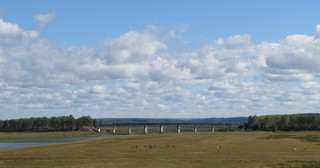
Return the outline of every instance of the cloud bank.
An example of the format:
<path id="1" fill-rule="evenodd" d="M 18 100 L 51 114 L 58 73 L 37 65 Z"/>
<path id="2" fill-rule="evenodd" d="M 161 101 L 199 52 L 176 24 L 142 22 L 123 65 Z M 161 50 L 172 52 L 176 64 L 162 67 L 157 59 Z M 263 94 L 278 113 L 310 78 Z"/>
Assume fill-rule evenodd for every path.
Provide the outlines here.
<path id="1" fill-rule="evenodd" d="M 114 39 L 107 38 L 102 44 L 92 47 L 62 47 L 58 42 L 49 40 L 44 37 L 39 36 L 40 32 L 33 30 L 25 30 L 17 24 L 0 19 L 0 107 L 1 119 L 37 116 L 72 115 L 76 116 L 89 115 L 96 117 L 177 117 L 181 118 L 192 117 L 215 117 L 242 116 L 281 113 L 307 113 L 318 112 L 320 105 L 320 85 L 319 80 L 320 68 L 320 29 L 318 24 L 314 36 L 301 34 L 289 35 L 284 39 L 278 42 L 264 42 L 257 44 L 252 43 L 250 34 L 235 35 L 225 38 L 213 39 L 212 42 L 195 49 L 178 50 L 172 43 L 181 43 L 181 35 L 175 29 L 163 32 L 155 26 L 147 26 L 144 30 L 127 32 Z M 46 25 L 53 19 L 54 14 L 38 15 L 33 18 L 42 26 Z"/>

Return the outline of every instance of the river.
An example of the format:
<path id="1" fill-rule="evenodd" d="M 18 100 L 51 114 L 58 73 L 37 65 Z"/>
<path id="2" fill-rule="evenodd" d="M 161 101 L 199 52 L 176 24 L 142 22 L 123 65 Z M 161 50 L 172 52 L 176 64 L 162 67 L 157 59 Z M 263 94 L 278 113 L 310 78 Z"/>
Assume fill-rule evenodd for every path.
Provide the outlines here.
<path id="1" fill-rule="evenodd" d="M 92 140 L 97 139 L 114 137 L 116 135 L 106 135 L 104 136 L 90 137 L 76 138 L 58 139 L 46 140 L 40 141 L 22 142 L 0 142 L 0 150 L 14 149 L 21 148 L 29 147 L 34 146 L 43 146 L 56 144 L 60 144 L 74 142 L 82 141 L 87 140 Z"/>

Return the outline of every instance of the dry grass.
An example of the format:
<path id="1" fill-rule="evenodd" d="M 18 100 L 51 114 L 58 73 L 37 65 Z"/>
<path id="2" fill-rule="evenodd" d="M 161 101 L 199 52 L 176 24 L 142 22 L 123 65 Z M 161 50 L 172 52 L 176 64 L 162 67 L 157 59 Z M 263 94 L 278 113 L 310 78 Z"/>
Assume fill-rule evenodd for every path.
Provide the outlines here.
<path id="1" fill-rule="evenodd" d="M 0 151 L 0 167 L 75 167 L 79 168 L 102 167 L 118 168 L 135 167 L 165 168 L 176 167 L 194 168 L 195 167 L 233 167 L 237 168 L 242 167 L 248 168 L 271 167 L 285 167 L 291 163 L 295 163 L 297 167 L 303 163 L 317 163 L 320 159 L 320 147 L 317 143 L 302 141 L 298 139 L 284 138 L 273 139 L 267 138 L 276 133 L 225 132 L 223 133 L 202 133 L 195 134 L 191 133 L 173 134 L 165 134 L 161 135 L 155 134 L 143 136 L 143 135 L 110 138 L 88 141 L 60 145 L 56 145 L 41 147 L 34 147 L 16 150 Z M 301 136 L 306 133 L 291 133 Z M 319 133 L 312 133 L 319 136 Z"/>

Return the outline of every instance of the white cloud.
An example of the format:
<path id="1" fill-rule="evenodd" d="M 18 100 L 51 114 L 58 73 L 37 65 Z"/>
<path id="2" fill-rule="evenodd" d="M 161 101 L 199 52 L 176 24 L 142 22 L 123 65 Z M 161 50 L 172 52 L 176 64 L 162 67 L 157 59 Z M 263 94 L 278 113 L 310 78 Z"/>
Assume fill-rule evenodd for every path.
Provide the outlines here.
<path id="1" fill-rule="evenodd" d="M 47 25 L 52 21 L 55 16 L 55 13 L 51 13 L 47 14 L 40 14 L 33 16 L 34 20 L 36 20 L 40 26 L 41 27 L 43 27 Z"/>
<path id="2" fill-rule="evenodd" d="M 320 37 L 320 24 L 318 24 L 316 28 L 316 34 L 315 39 L 319 39 Z"/>
<path id="3" fill-rule="evenodd" d="M 287 69 L 282 70 L 284 69 L 277 70 L 279 69 L 273 70 L 272 69 L 265 72 L 268 72 L 265 74 L 264 75 L 265 78 L 271 81 L 285 81 L 289 82 L 296 81 L 309 81 L 314 79 L 314 75 L 310 74 L 311 73 L 306 73 L 303 71 L 291 69 L 287 70 Z"/>
<path id="4" fill-rule="evenodd" d="M 16 24 L 10 23 L 0 19 L 0 65 L 0 114 L 5 118 L 51 115 L 66 115 L 71 114 L 76 116 L 89 115 L 96 117 L 201 117 L 224 116 L 243 116 L 257 114 L 311 112 L 315 112 L 319 109 L 320 91 L 319 83 L 320 65 L 320 53 L 318 36 L 319 26 L 317 26 L 317 35 L 313 36 L 303 35 L 289 35 L 280 42 L 253 44 L 250 35 L 237 35 L 219 39 L 195 49 L 177 50 L 169 45 L 173 42 L 165 40 L 179 40 L 175 31 L 169 30 L 169 33 L 159 33 L 157 26 L 149 26 L 141 31 L 130 31 L 116 38 L 106 40 L 103 46 L 66 48 L 53 41 L 37 37 L 37 32 L 24 30 Z"/>
<path id="5" fill-rule="evenodd" d="M 93 86 L 91 89 L 91 92 L 98 94 L 105 94 L 107 92 L 107 88 L 105 86 L 101 85 L 95 85 L 97 86 Z"/>
<path id="6" fill-rule="evenodd" d="M 106 59 L 107 63 L 118 63 L 135 62 L 140 61 L 149 57 L 155 56 L 161 50 L 167 49 L 166 44 L 159 40 L 156 35 L 153 34 L 147 30 L 143 32 L 133 32 L 133 31 L 126 33 L 118 38 L 106 41 L 104 47 L 104 51 L 101 56 Z"/>
<path id="7" fill-rule="evenodd" d="M 39 35 L 38 34 L 36 31 L 26 31 L 22 29 L 16 24 L 6 22 L 2 19 L 0 19 L 0 45 L 14 45 L 21 44 L 24 42 L 26 42 L 35 38 Z"/>
<path id="8" fill-rule="evenodd" d="M 137 83 L 129 82 L 127 83 L 127 87 L 131 89 L 138 90 L 141 88 L 141 84 Z"/>
<path id="9" fill-rule="evenodd" d="M 301 88 L 305 89 L 309 89 L 316 88 L 320 87 L 320 84 L 318 82 L 308 81 L 310 82 L 305 82 L 301 84 Z"/>
<path id="10" fill-rule="evenodd" d="M 264 43 L 258 47 L 259 54 L 260 64 L 265 67 L 266 76 L 270 79 L 273 78 L 277 80 L 303 80 L 301 81 L 311 80 L 320 73 L 320 50 L 318 46 L 320 43 L 317 39 L 316 41 L 313 36 L 301 35 L 290 35 L 284 40 L 277 44 Z M 263 58 L 265 61 L 264 63 Z"/>
<path id="11" fill-rule="evenodd" d="M 233 46 L 242 45 L 246 45 L 250 43 L 251 41 L 251 35 L 247 34 L 243 34 L 245 35 L 239 35 L 231 36 L 226 39 L 220 38 L 214 42 L 216 43 L 216 44 L 220 46 L 229 46 L 229 47 Z"/>
<path id="12" fill-rule="evenodd" d="M 0 20 L 0 34 L 7 35 L 18 35 L 22 33 L 22 31 L 17 24 L 8 23 L 1 19 Z"/>
<path id="13" fill-rule="evenodd" d="M 176 61 L 172 61 L 161 59 L 156 59 L 151 63 L 151 67 L 150 78 L 155 81 L 172 80 L 185 80 L 190 79 L 192 78 L 192 74 L 190 73 L 190 69 L 182 67 L 178 67 L 177 63 Z"/>

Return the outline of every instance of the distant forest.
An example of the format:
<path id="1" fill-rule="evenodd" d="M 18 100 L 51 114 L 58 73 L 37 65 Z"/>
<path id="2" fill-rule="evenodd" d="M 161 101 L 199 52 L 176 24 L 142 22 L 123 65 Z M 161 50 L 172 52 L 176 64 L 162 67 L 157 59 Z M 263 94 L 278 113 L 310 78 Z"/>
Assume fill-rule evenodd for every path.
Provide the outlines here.
<path id="1" fill-rule="evenodd" d="M 255 116 L 232 118 L 217 118 L 195 119 L 93 119 L 89 116 L 84 116 L 76 119 L 71 115 L 67 116 L 53 117 L 49 118 L 45 117 L 33 118 L 25 118 L 6 120 L 0 120 L 0 131 L 5 132 L 40 131 L 70 131 L 77 130 L 84 126 L 92 126 L 96 127 L 99 125 L 115 125 L 156 124 L 162 123 L 163 124 L 188 124 L 192 123 L 203 124 L 223 124 L 221 123 L 238 124 L 242 129 L 243 127 L 247 130 L 264 131 L 320 131 L 320 114 L 293 114 L 289 115 L 277 115 Z M 247 120 L 246 123 L 243 121 Z"/>
<path id="2" fill-rule="evenodd" d="M 25 118 L 6 120 L 0 120 L 0 131 L 5 132 L 13 132 L 32 131 L 71 131 L 79 129 L 84 126 L 97 126 L 98 123 L 97 120 L 93 119 L 89 116 L 84 116 L 77 119 L 76 119 L 71 115 L 67 116 L 63 116 L 47 118 L 48 117 L 30 118 Z"/>
<path id="3" fill-rule="evenodd" d="M 279 131 L 277 130 L 284 131 L 319 131 L 320 129 L 320 114 L 293 114 L 289 115 L 277 115 L 255 116 L 250 116 L 248 119 L 248 123 L 245 124 L 245 128 L 251 130 L 272 131 Z"/>
<path id="4" fill-rule="evenodd" d="M 184 119 L 174 118 L 176 119 L 164 118 L 161 119 L 157 118 L 101 118 L 97 119 L 99 123 L 99 125 L 107 126 L 108 125 L 143 125 L 147 124 L 150 125 L 165 124 L 169 125 L 172 124 L 204 124 L 229 125 L 234 125 L 243 124 L 247 122 L 248 121 L 248 117 L 233 117 L 231 118 L 194 118 Z"/>

